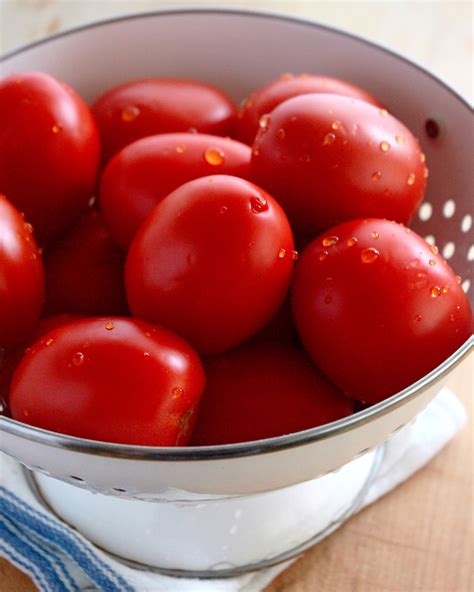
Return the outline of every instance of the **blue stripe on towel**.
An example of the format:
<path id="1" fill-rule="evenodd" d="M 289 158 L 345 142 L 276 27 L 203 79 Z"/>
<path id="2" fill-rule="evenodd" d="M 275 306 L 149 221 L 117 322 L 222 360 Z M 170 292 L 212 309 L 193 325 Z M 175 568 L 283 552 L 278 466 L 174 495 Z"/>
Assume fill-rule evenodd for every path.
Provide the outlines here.
<path id="1" fill-rule="evenodd" d="M 52 520 L 34 509 L 4 487 L 0 487 L 0 512 L 14 521 L 21 528 L 28 531 L 52 547 L 65 554 L 80 567 L 85 574 L 102 590 L 109 592 L 134 592 L 133 588 L 118 574 L 113 571 L 108 565 L 98 558 L 76 533 L 56 520 Z"/>

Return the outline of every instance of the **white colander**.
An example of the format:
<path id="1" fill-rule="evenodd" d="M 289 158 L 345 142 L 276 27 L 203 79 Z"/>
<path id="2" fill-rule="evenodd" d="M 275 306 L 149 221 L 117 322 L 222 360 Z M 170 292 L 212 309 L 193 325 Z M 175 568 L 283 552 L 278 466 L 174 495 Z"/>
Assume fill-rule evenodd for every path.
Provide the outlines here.
<path id="1" fill-rule="evenodd" d="M 304 490 L 321 493 L 317 511 L 328 514 L 325 527 L 340 519 L 369 479 L 373 465 L 373 449 L 412 420 L 436 396 L 455 367 L 464 361 L 473 344 L 472 337 L 430 374 L 391 398 L 349 417 L 321 427 L 266 440 L 223 446 L 196 448 L 152 448 L 102 443 L 49 432 L 1 417 L 1 449 L 37 473 L 42 493 L 59 513 L 105 547 L 125 557 L 170 570 L 189 570 L 204 574 L 217 565 L 226 573 L 285 557 L 318 532 L 302 538 L 301 513 L 315 510 Z M 220 86 L 238 102 L 255 88 L 285 72 L 316 72 L 348 79 L 375 94 L 420 138 L 430 171 L 428 193 L 412 228 L 437 246 L 463 280 L 463 286 L 473 301 L 469 267 L 474 255 L 472 224 L 472 151 L 468 140 L 472 135 L 472 115 L 468 104 L 440 80 L 404 58 L 360 38 L 312 23 L 266 14 L 216 10 L 186 10 L 137 15 L 82 27 L 15 51 L 2 59 L 2 76 L 25 70 L 44 70 L 69 83 L 90 101 L 107 88 L 133 78 L 162 76 L 192 78 Z M 191 537 L 196 546 L 208 544 L 210 538 L 217 537 L 211 556 L 193 560 L 143 552 L 143 525 L 159 507 L 161 522 L 153 544 L 176 538 L 176 523 L 181 521 L 179 538 Z M 289 494 L 259 509 L 260 520 L 242 528 L 238 537 L 211 533 L 218 512 L 243 511 L 258 498 L 251 494 L 275 495 L 276 490 L 294 485 Z M 136 516 L 145 511 L 145 517 L 127 520 L 123 537 L 131 542 L 117 547 L 117 521 L 113 518 L 99 533 L 90 519 L 93 515 Z M 344 489 L 344 475 L 353 475 L 346 483 L 347 495 L 335 510 L 323 493 Z M 259 527 L 264 536 L 253 554 L 238 554 Z M 123 505 L 109 497 L 91 496 L 77 488 L 136 501 Z M 266 527 L 283 513 L 287 517 L 283 531 Z M 269 551 L 278 536 L 289 542 L 276 552 Z M 337 484 L 326 475 L 344 466 Z M 194 528 L 199 507 L 204 504 L 200 528 Z M 169 503 L 170 524 L 166 525 L 165 503 Z M 354 476 L 354 458 L 360 483 Z M 289 532 L 293 523 L 299 536 Z M 235 507 L 235 495 L 240 497 L 239 508 Z M 86 513 L 92 524 L 84 525 Z M 158 504 L 140 504 L 144 499 Z"/>

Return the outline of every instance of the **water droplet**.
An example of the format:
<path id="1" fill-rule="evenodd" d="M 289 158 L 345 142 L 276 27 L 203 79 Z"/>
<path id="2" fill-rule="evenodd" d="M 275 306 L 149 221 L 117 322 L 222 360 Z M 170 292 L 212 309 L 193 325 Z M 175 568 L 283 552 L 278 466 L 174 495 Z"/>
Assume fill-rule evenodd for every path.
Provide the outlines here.
<path id="1" fill-rule="evenodd" d="M 379 110 L 379 114 L 383 117 L 387 117 L 388 115 L 388 111 L 385 109 L 383 108 Z"/>
<path id="2" fill-rule="evenodd" d="M 105 329 L 109 331 L 114 329 L 114 323 L 111 321 L 107 321 L 105 324 Z"/>
<path id="3" fill-rule="evenodd" d="M 436 286 L 431 289 L 431 296 L 434 298 L 438 297 L 441 293 L 441 288 L 437 286 Z"/>
<path id="4" fill-rule="evenodd" d="M 369 140 L 368 143 L 369 146 L 372 146 L 373 144 L 372 140 Z"/>
<path id="5" fill-rule="evenodd" d="M 323 145 L 329 145 L 333 143 L 336 139 L 336 135 L 333 133 L 331 132 L 327 134 L 326 135 L 324 139 Z"/>
<path id="6" fill-rule="evenodd" d="M 372 179 L 375 180 L 380 180 L 382 176 L 382 173 L 379 171 L 377 171 L 372 174 Z"/>
<path id="7" fill-rule="evenodd" d="M 309 155 L 308 154 L 304 154 L 299 157 L 299 161 L 302 162 L 309 163 L 311 159 Z"/>
<path id="8" fill-rule="evenodd" d="M 262 196 L 258 196 L 250 198 L 250 202 L 251 210 L 255 213 L 259 213 L 268 210 L 268 205 L 266 199 Z"/>
<path id="9" fill-rule="evenodd" d="M 436 265 L 436 261 L 432 259 L 429 260 L 429 264 L 430 266 L 434 266 Z"/>
<path id="10" fill-rule="evenodd" d="M 371 234 L 372 238 L 374 239 L 378 239 L 379 237 L 379 232 L 375 231 L 374 230 Z"/>
<path id="11" fill-rule="evenodd" d="M 447 284 L 446 283 L 443 287 L 442 292 L 444 294 L 448 293 L 450 289 L 450 286 Z"/>
<path id="12" fill-rule="evenodd" d="M 412 186 L 415 182 L 416 177 L 414 173 L 410 173 L 407 178 L 407 184 L 410 186 Z"/>
<path id="13" fill-rule="evenodd" d="M 143 353 L 144 357 L 149 358 L 150 356 L 150 352 L 146 351 Z"/>
<path id="14" fill-rule="evenodd" d="M 429 172 L 428 168 L 425 167 L 424 170 L 423 175 L 426 180 L 429 176 Z"/>
<path id="15" fill-rule="evenodd" d="M 282 128 L 280 128 L 277 132 L 276 134 L 279 139 L 283 140 L 285 137 L 285 130 Z"/>
<path id="16" fill-rule="evenodd" d="M 197 134 L 198 132 L 197 128 L 193 127 L 190 127 L 187 131 L 189 132 L 187 133 Z"/>
<path id="17" fill-rule="evenodd" d="M 288 80 L 293 78 L 294 77 L 293 74 L 289 73 L 284 73 L 280 75 L 280 80 Z"/>
<path id="18" fill-rule="evenodd" d="M 220 211 L 219 209 L 219 214 L 224 214 L 228 211 L 228 207 L 226 206 L 221 206 Z"/>
<path id="19" fill-rule="evenodd" d="M 321 261 L 325 260 L 328 255 L 328 251 L 324 250 L 319 254 L 319 260 Z"/>
<path id="20" fill-rule="evenodd" d="M 74 366 L 78 366 L 82 365 L 85 359 L 85 355 L 81 352 L 77 352 L 73 354 L 72 359 L 72 363 Z"/>
<path id="21" fill-rule="evenodd" d="M 252 150 L 252 155 L 257 156 L 260 154 L 259 148 L 258 147 L 254 147 Z"/>
<path id="22" fill-rule="evenodd" d="M 174 399 L 178 398 L 182 396 L 184 392 L 183 388 L 179 387 L 174 387 L 172 391 L 172 394 Z"/>
<path id="23" fill-rule="evenodd" d="M 437 246 L 433 245 L 430 245 L 430 251 L 434 254 L 438 254 L 438 250 Z"/>
<path id="24" fill-rule="evenodd" d="M 181 145 L 178 145 L 176 148 L 176 152 L 180 154 L 182 154 L 185 150 L 185 146 Z"/>
<path id="25" fill-rule="evenodd" d="M 333 299 L 332 300 L 332 296 L 328 295 L 326 295 L 324 299 L 324 303 L 326 304 L 330 304 L 331 303 Z"/>
<path id="26" fill-rule="evenodd" d="M 46 346 L 50 346 L 53 342 L 54 341 L 53 338 L 50 338 L 46 340 L 45 343 Z"/>
<path id="27" fill-rule="evenodd" d="M 22 410 L 22 414 L 24 417 L 28 417 L 29 415 L 29 410 L 25 408 Z"/>
<path id="28" fill-rule="evenodd" d="M 280 248 L 279 252 L 278 253 L 278 258 L 284 258 L 286 256 L 287 250 L 284 248 Z"/>
<path id="29" fill-rule="evenodd" d="M 335 246 L 339 240 L 339 237 L 335 236 L 328 236 L 330 237 L 325 237 L 322 241 L 323 246 L 327 247 L 331 246 Z"/>
<path id="30" fill-rule="evenodd" d="M 292 250 L 291 249 L 290 254 L 291 259 L 295 261 L 298 260 L 299 256 L 299 254 L 296 250 Z"/>
<path id="31" fill-rule="evenodd" d="M 395 138 L 397 143 L 400 144 L 404 144 L 405 142 L 405 137 L 401 135 L 396 135 Z"/>
<path id="32" fill-rule="evenodd" d="M 383 151 L 381 152 L 387 153 L 390 149 L 390 144 L 386 141 L 382 141 L 380 144 L 380 149 Z"/>
<path id="33" fill-rule="evenodd" d="M 420 322 L 422 320 L 422 316 L 418 314 L 418 315 L 415 316 L 415 321 Z"/>
<path id="34" fill-rule="evenodd" d="M 420 152 L 420 160 L 423 164 L 426 160 L 426 157 L 424 153 L 422 152 Z"/>
<path id="35" fill-rule="evenodd" d="M 337 130 L 341 129 L 341 122 L 337 120 L 332 123 L 331 127 L 333 130 Z"/>
<path id="36" fill-rule="evenodd" d="M 210 176 L 207 178 L 207 182 L 209 183 L 212 183 L 214 179 L 212 176 Z"/>
<path id="37" fill-rule="evenodd" d="M 259 122 L 259 126 L 260 128 L 265 130 L 268 126 L 270 121 L 270 116 L 269 114 L 265 114 L 261 116 Z"/>
<path id="38" fill-rule="evenodd" d="M 455 277 L 457 283 L 460 284 L 461 284 L 462 280 L 461 276 L 457 275 Z"/>
<path id="39" fill-rule="evenodd" d="M 358 240 L 356 237 L 352 237 L 347 240 L 347 244 L 350 248 L 351 247 L 357 244 Z"/>
<path id="40" fill-rule="evenodd" d="M 410 228 L 406 227 L 405 230 L 406 233 L 409 234 L 412 232 Z"/>
<path id="41" fill-rule="evenodd" d="M 452 312 L 450 315 L 450 321 L 453 322 L 455 321 L 455 316 Z"/>
<path id="42" fill-rule="evenodd" d="M 213 166 L 219 166 L 223 164 L 225 159 L 224 153 L 221 149 L 217 148 L 209 148 L 204 152 L 204 157 L 207 163 Z"/>
<path id="43" fill-rule="evenodd" d="M 124 107 L 121 113 L 121 117 L 122 121 L 127 122 L 131 122 L 135 120 L 138 116 L 140 114 L 140 110 L 138 107 L 131 105 L 132 106 L 128 106 Z"/>
<path id="44" fill-rule="evenodd" d="M 371 247 L 364 249 L 361 253 L 361 258 L 362 262 L 367 263 L 371 263 L 375 261 L 379 256 L 379 251 L 376 249 Z"/>
<path id="45" fill-rule="evenodd" d="M 52 126 L 52 130 L 54 134 L 59 134 L 62 130 L 63 129 L 61 125 L 57 123 Z"/>

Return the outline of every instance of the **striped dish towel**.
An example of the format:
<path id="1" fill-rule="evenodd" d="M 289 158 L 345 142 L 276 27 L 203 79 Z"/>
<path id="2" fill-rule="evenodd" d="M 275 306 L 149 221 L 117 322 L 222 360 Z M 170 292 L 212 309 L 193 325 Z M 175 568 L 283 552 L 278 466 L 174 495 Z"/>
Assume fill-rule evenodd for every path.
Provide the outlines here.
<path id="1" fill-rule="evenodd" d="M 62 522 L 46 510 L 35 497 L 20 466 L 9 457 L 1 454 L 0 519 L 0 554 L 30 576 L 41 592 L 84 592 L 89 591 L 118 592 L 259 592 L 290 564 L 292 560 L 274 567 L 230 579 L 214 580 L 196 580 L 169 577 L 150 572 L 136 570 L 121 563 L 93 545 L 77 532 Z M 443 389 L 433 402 L 420 414 L 409 439 L 404 428 L 388 442 L 384 459 L 377 476 L 364 501 L 362 508 L 373 502 L 404 481 L 425 464 L 458 432 L 465 422 L 466 414 L 460 402 L 449 390 Z"/>

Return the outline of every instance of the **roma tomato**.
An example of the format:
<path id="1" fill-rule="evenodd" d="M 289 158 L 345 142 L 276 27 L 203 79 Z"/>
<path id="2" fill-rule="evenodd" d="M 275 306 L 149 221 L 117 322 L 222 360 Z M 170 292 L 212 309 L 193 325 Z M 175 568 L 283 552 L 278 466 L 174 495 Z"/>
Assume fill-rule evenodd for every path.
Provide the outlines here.
<path id="1" fill-rule="evenodd" d="M 100 193 L 100 206 L 114 239 L 122 248 L 127 249 L 136 232 L 155 205 L 176 188 L 188 181 L 217 172 L 245 178 L 249 177 L 250 160 L 251 152 L 249 147 L 229 139 L 211 135 L 182 133 L 180 134 L 162 134 L 141 139 L 124 148 L 111 160 L 102 175 Z"/>
<path id="2" fill-rule="evenodd" d="M 298 75 L 288 74 L 283 74 L 280 78 L 271 82 L 250 95 L 239 110 L 237 117 L 235 137 L 240 141 L 251 145 L 258 131 L 260 119 L 286 100 L 296 96 L 312 93 L 328 93 L 347 96 L 362 100 L 381 108 L 384 106 L 379 100 L 363 89 L 353 84 L 335 78 L 312 74 L 302 74 Z"/>
<path id="3" fill-rule="evenodd" d="M 183 445 L 187 443 L 195 420 L 197 408 L 204 386 L 204 374 L 199 358 L 186 342 L 168 330 L 130 319 L 83 319 L 55 329 L 31 347 L 16 370 L 11 387 L 10 406 L 13 417 L 25 423 L 61 433 L 92 439 L 126 444 L 166 446 Z"/>
<path id="4" fill-rule="evenodd" d="M 108 228 L 104 223 L 101 214 L 96 211 L 89 211 L 68 234 L 55 242 L 47 252 L 45 258 L 46 300 L 46 309 L 49 314 L 64 312 L 93 316 L 103 314 L 116 315 L 127 314 L 128 310 L 123 277 L 124 257 L 112 238 Z"/>
<path id="5" fill-rule="evenodd" d="M 81 213 L 87 209 L 88 202 L 94 190 L 100 157 L 99 137 L 92 115 L 83 100 L 67 85 L 44 73 L 24 73 L 7 78 L 0 83 L 0 112 L 2 116 L 2 124 L 0 128 L 0 189 L 34 226 L 36 238 L 40 241 L 57 236 L 75 221 Z"/>
<path id="6" fill-rule="evenodd" d="M 182 185 L 156 206 L 139 231 L 130 247 L 126 263 L 126 287 L 129 304 L 134 316 L 152 322 L 163 323 L 185 337 L 200 353 L 211 353 L 222 351 L 240 343 L 258 331 L 275 314 L 284 299 L 289 286 L 295 255 L 291 230 L 285 215 L 273 198 L 258 187 L 246 181 L 232 176 L 219 175 L 198 179 Z"/>
<path id="7" fill-rule="evenodd" d="M 345 397 L 321 375 L 306 356 L 292 346 L 266 342 L 244 344 L 238 348 L 214 357 L 206 362 L 206 385 L 195 430 L 191 439 L 191 446 L 216 445 L 263 439 L 300 431 L 330 422 L 351 414 L 353 410 L 353 403 Z"/>
<path id="8" fill-rule="evenodd" d="M 254 144 L 252 159 L 252 179 L 276 197 L 286 212 L 296 233 L 311 237 L 335 224 L 348 220 L 368 216 L 392 219 L 407 224 L 421 201 L 425 188 L 427 171 L 418 142 L 407 128 L 383 109 L 379 109 L 365 102 L 342 96 L 326 94 L 310 94 L 289 99 L 274 110 L 261 127 Z"/>
<path id="9" fill-rule="evenodd" d="M 103 156 L 105 162 L 121 148 L 140 138 L 161 133 L 184 132 L 193 131 L 218 135 L 229 135 L 236 117 L 236 107 L 224 93 L 215 87 L 203 83 L 188 80 L 168 79 L 163 78 L 129 81 L 110 90 L 97 99 L 92 109 L 99 128 L 103 147 Z"/>
<path id="10" fill-rule="evenodd" d="M 27 348 L 51 330 L 72 321 L 80 318 L 78 315 L 61 314 L 40 319 L 35 328 L 26 341 L 21 345 L 3 350 L 3 356 L 0 348 L 0 397 L 4 402 L 8 402 L 9 396 L 10 384 L 15 370 L 22 358 Z"/>
<path id="11" fill-rule="evenodd" d="M 0 347 L 15 345 L 24 341 L 36 325 L 42 309 L 44 300 L 44 272 L 40 254 L 33 236 L 31 226 L 4 196 L 0 195 Z"/>
<path id="12" fill-rule="evenodd" d="M 467 298 L 459 284 L 460 280 L 433 247 L 412 231 L 396 223 L 378 219 L 350 221 L 332 228 L 313 241 L 303 253 L 295 273 L 292 295 L 294 317 L 302 340 L 309 354 L 320 369 L 348 395 L 373 404 L 398 392 L 431 371 L 458 348 L 471 334 L 471 314 Z"/>

